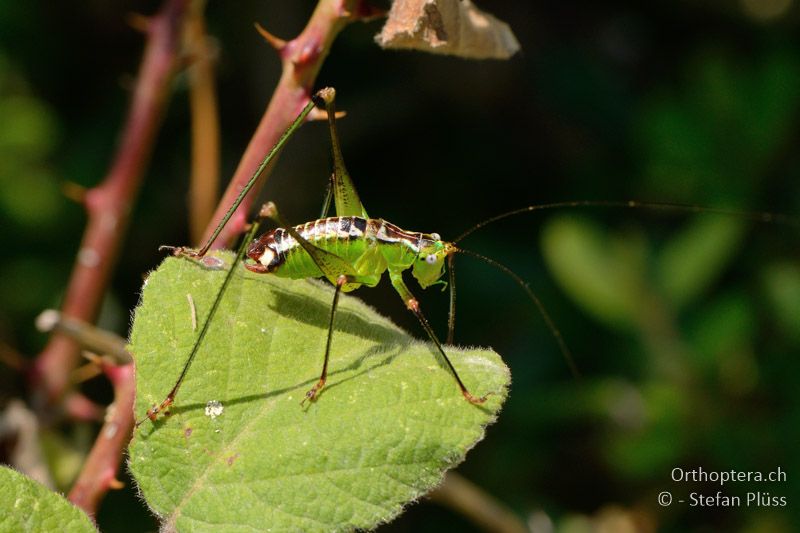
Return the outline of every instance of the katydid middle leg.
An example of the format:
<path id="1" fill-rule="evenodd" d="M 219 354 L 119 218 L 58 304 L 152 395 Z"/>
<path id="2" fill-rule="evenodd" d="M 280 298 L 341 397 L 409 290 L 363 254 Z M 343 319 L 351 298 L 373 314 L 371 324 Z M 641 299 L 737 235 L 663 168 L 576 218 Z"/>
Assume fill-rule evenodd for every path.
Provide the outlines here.
<path id="1" fill-rule="evenodd" d="M 310 390 L 306 392 L 305 396 L 301 402 L 302 406 L 307 400 L 313 402 L 318 394 L 325 385 L 327 378 L 327 372 L 331 349 L 334 326 L 334 321 L 340 295 L 342 288 L 348 281 L 348 276 L 342 274 L 337 280 L 334 293 L 333 300 L 331 307 L 330 318 L 322 371 L 318 381 Z"/>
<path id="2" fill-rule="evenodd" d="M 360 276 L 353 266 L 337 255 L 315 245 L 305 238 L 293 227 L 286 224 L 281 217 L 274 203 L 268 202 L 261 211 L 261 216 L 269 217 L 282 227 L 303 247 L 326 278 L 334 285 L 335 289 L 330 315 L 323 366 L 318 382 L 306 393 L 301 405 L 308 401 L 314 401 L 326 382 L 334 327 L 335 316 L 341 292 L 352 290 L 364 284 L 372 286 L 377 283 L 379 276 Z"/>

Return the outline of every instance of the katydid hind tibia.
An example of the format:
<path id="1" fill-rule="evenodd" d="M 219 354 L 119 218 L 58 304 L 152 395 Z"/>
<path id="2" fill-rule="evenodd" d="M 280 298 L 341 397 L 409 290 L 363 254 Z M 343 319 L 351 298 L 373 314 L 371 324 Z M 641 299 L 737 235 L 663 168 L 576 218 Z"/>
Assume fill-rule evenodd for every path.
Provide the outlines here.
<path id="1" fill-rule="evenodd" d="M 361 286 L 374 287 L 386 271 L 393 287 L 405 305 L 416 317 L 450 373 L 464 398 L 472 404 L 482 404 L 493 391 L 485 391 L 479 396 L 470 391 L 481 384 L 467 386 L 455 368 L 403 278 L 403 273 L 408 269 L 423 289 L 438 284 L 449 285 L 451 292 L 447 344 L 453 343 L 455 301 L 453 259 L 458 253 L 474 256 L 505 272 L 519 284 L 534 303 L 554 336 L 573 373 L 578 375 L 571 355 L 558 329 L 537 297 L 523 280 L 507 267 L 483 255 L 460 248 L 457 244 L 476 229 L 513 215 L 546 209 L 587 206 L 660 209 L 686 211 L 697 209 L 693 206 L 632 201 L 570 201 L 526 207 L 501 214 L 477 224 L 452 241 L 445 241 L 437 234 L 405 230 L 382 219 L 369 218 L 346 168 L 336 131 L 333 88 L 319 90 L 266 156 L 204 245 L 199 250 L 172 248 L 174 255 L 195 258 L 203 257 L 264 170 L 316 105 L 327 110 L 334 170 L 320 219 L 295 226 L 285 223 L 274 204 L 268 202 L 259 217 L 272 219 L 279 226 L 249 243 L 256 229 L 251 230 L 220 291 L 203 327 L 207 327 L 238 261 L 244 259 L 245 268 L 253 272 L 294 279 L 326 278 L 334 287 L 321 373 L 313 387 L 307 391 L 301 403 L 316 399 L 327 382 L 329 361 L 334 341 L 334 322 L 340 293 L 352 291 Z M 174 386 L 161 403 L 153 406 L 145 414 L 153 421 L 172 404 L 197 352 L 203 336 L 201 332 Z M 707 212 L 744 217 L 761 221 L 776 221 L 793 226 L 799 225 L 796 220 L 778 215 L 709 208 L 702 208 Z M 332 198 L 337 216 L 327 217 Z M 449 284 L 443 280 L 446 263 L 450 274 Z"/>

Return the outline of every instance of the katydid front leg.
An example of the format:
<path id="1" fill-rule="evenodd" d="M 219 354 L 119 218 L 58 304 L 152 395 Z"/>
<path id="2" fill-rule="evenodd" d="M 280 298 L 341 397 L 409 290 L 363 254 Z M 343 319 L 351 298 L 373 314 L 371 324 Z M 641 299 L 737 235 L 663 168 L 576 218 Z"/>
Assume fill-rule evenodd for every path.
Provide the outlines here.
<path id="1" fill-rule="evenodd" d="M 402 278 L 402 271 L 390 271 L 389 274 L 392 285 L 400 296 L 406 306 L 417 318 L 430 339 L 434 343 L 457 383 L 463 396 L 472 404 L 483 404 L 491 393 L 491 392 L 481 397 L 477 397 L 470 393 L 464 384 L 450 360 L 443 349 L 441 343 L 423 314 L 417 300 L 406 286 Z"/>

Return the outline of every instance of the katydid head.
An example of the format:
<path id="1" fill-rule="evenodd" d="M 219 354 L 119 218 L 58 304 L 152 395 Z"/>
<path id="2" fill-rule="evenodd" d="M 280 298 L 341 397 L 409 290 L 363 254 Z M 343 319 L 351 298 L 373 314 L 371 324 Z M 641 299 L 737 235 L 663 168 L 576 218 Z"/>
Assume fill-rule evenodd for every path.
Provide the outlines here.
<path id="1" fill-rule="evenodd" d="M 423 289 L 435 284 L 445 282 L 440 280 L 444 273 L 444 268 L 447 257 L 455 251 L 455 246 L 448 242 L 442 241 L 439 235 L 434 233 L 434 234 L 425 235 L 420 241 L 417 257 L 412 266 L 412 275 Z"/>
<path id="2" fill-rule="evenodd" d="M 268 273 L 274 271 L 281 263 L 281 255 L 277 253 L 275 249 L 276 245 L 273 230 L 262 235 L 251 243 L 248 248 L 246 253 L 248 260 L 244 261 L 244 266 L 249 270 L 258 273 Z"/>

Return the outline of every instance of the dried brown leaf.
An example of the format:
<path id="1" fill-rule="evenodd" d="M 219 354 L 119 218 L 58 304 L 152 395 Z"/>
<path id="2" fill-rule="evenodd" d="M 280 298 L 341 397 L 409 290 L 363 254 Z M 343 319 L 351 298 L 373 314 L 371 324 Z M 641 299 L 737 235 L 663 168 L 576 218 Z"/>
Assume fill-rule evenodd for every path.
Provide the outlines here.
<path id="1" fill-rule="evenodd" d="M 491 15 L 480 10 L 469 0 L 395 0 L 388 15 L 388 19 L 381 32 L 375 37 L 380 47 L 398 49 L 413 49 L 474 59 L 507 59 L 519 50 L 520 46 L 509 26 Z"/>

